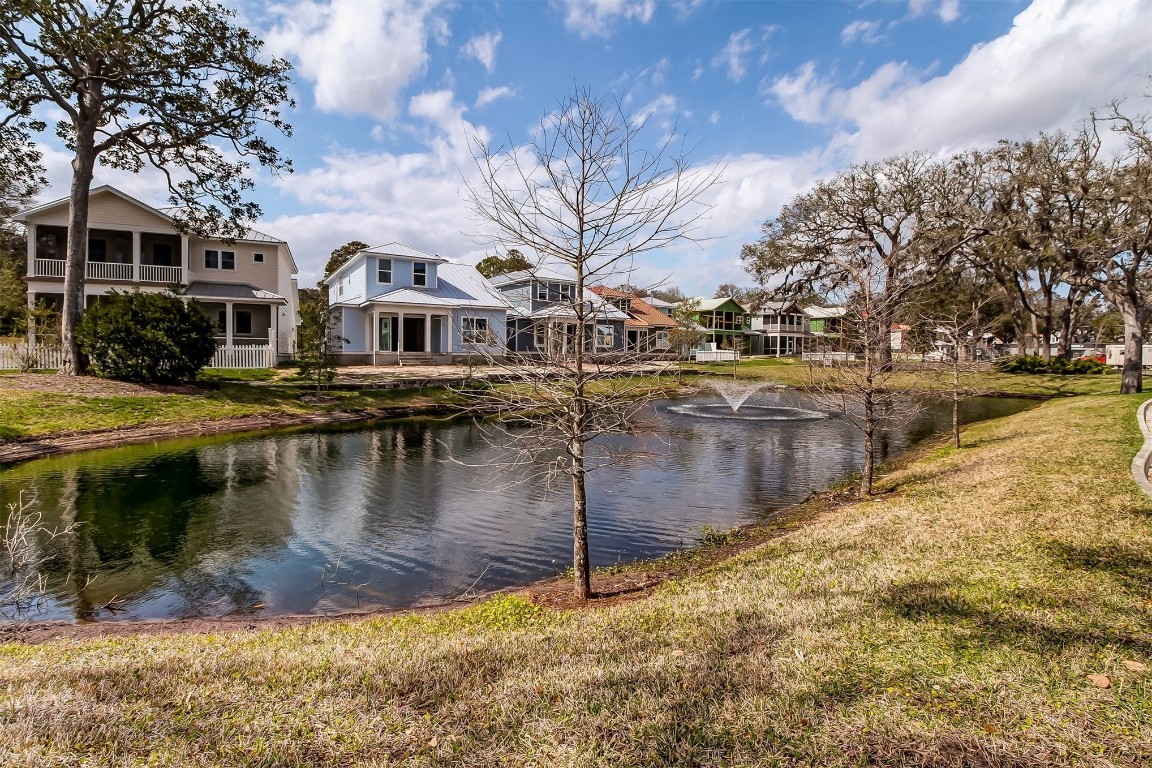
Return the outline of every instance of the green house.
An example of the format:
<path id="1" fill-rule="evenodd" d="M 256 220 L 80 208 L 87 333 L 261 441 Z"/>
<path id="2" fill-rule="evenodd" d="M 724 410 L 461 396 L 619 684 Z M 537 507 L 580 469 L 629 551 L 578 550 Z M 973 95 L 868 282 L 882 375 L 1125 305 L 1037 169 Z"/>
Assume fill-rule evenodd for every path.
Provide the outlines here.
<path id="1" fill-rule="evenodd" d="M 746 309 L 729 296 L 722 298 L 696 299 L 699 309 L 691 315 L 692 320 L 707 331 L 702 342 L 715 344 L 716 349 L 738 349 L 745 354 L 749 352 L 749 332 L 751 328 L 751 317 Z"/>

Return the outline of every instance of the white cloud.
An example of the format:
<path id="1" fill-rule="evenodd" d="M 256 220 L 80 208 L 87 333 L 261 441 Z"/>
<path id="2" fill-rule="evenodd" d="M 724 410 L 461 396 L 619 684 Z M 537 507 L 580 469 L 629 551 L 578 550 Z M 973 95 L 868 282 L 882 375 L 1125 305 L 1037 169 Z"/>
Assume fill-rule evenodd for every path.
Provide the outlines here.
<path id="1" fill-rule="evenodd" d="M 616 23 L 635 20 L 643 24 L 650 22 L 656 6 L 655 0 L 562 0 L 565 27 L 586 39 L 593 37 L 608 38 L 611 34 Z"/>
<path id="2" fill-rule="evenodd" d="M 935 15 L 946 23 L 951 23 L 960 17 L 959 0 L 909 0 L 910 16 L 917 17 L 935 8 Z"/>
<path id="3" fill-rule="evenodd" d="M 496 58 L 496 50 L 502 39 L 502 33 L 498 31 L 470 38 L 462 49 L 462 54 L 475 59 L 483 65 L 490 75 L 494 70 Z"/>
<path id="4" fill-rule="evenodd" d="M 511 98 L 515 96 L 515 91 L 511 88 L 507 86 L 500 86 L 482 89 L 479 94 L 475 103 L 476 108 L 482 107 L 503 98 Z"/>
<path id="5" fill-rule="evenodd" d="M 1142 0 L 1114 0 L 1105 15 L 1089 0 L 1053 0 L 1035 3 L 1016 16 L 1012 28 L 1003 36 L 972 48 L 966 57 L 947 72 L 928 78 L 901 62 L 888 62 L 851 88 L 834 88 L 830 81 L 819 78 L 811 61 L 791 76 L 776 79 L 769 90 L 794 119 L 805 122 L 821 122 L 841 128 L 836 144 L 851 160 L 874 159 L 916 149 L 947 152 L 1056 128 L 1070 128 L 1090 110 L 1116 96 L 1138 93 L 1144 82 L 1137 74 L 1148 70 L 1147 30 L 1152 28 L 1152 5 Z"/>
<path id="6" fill-rule="evenodd" d="M 709 118 L 709 122 L 713 125 L 717 125 L 720 120 L 720 111 L 713 111 Z"/>
<path id="7" fill-rule="evenodd" d="M 402 90 L 426 69 L 428 58 L 426 47 L 428 38 L 446 39 L 447 25 L 438 14 L 438 3 L 434 0 L 411 3 L 398 0 L 298 0 L 275 8 L 279 21 L 267 36 L 269 50 L 293 61 L 300 75 L 312 82 L 315 102 L 320 109 L 349 115 L 366 114 L 388 122 L 396 116 L 398 98 Z"/>
<path id="8" fill-rule="evenodd" d="M 841 32 L 841 41 L 846 44 L 858 40 L 866 44 L 875 44 L 883 39 L 879 32 L 881 25 L 880 21 L 860 20 L 855 20 L 843 28 Z"/>
<path id="9" fill-rule="evenodd" d="M 775 79 L 767 89 L 794 120 L 809 123 L 819 123 L 824 121 L 824 103 L 831 89 L 830 85 L 819 80 L 815 72 L 815 62 L 809 60 L 792 76 L 781 76 Z"/>
<path id="10" fill-rule="evenodd" d="M 717 68 L 726 67 L 729 80 L 737 82 L 747 73 L 746 59 L 755 49 L 755 43 L 750 40 L 752 29 L 746 28 L 730 35 L 728 42 L 722 50 L 712 59 L 712 65 Z"/>

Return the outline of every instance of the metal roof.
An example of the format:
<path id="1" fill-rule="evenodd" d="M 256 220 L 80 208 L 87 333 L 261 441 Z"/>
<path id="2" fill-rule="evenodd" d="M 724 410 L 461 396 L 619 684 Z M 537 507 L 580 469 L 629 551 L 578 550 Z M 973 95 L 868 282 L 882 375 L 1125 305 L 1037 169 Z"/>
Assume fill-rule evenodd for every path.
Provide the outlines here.
<path id="1" fill-rule="evenodd" d="M 468 307 L 507 310 L 510 305 L 472 266 L 444 262 L 437 267 L 437 284 L 435 288 L 419 288 L 407 287 L 395 289 L 369 298 L 358 305 L 363 306 L 375 303 L 403 304 L 417 306 L 456 307 Z"/>
<path id="2" fill-rule="evenodd" d="M 448 262 L 445 258 L 396 242 L 390 242 L 385 244 L 364 249 L 357 253 L 379 256 L 395 256 L 433 262 Z"/>
<path id="3" fill-rule="evenodd" d="M 532 280 L 575 283 L 575 275 L 564 274 L 546 267 L 538 267 L 533 269 L 507 273 L 493 276 L 490 280 L 494 285 L 504 285 Z"/>
<path id="4" fill-rule="evenodd" d="M 194 281 L 187 286 L 187 296 L 198 299 L 223 300 L 241 300 L 261 302 L 277 302 L 286 303 L 286 299 L 278 294 L 248 284 L 236 283 L 220 283 L 201 281 Z"/>

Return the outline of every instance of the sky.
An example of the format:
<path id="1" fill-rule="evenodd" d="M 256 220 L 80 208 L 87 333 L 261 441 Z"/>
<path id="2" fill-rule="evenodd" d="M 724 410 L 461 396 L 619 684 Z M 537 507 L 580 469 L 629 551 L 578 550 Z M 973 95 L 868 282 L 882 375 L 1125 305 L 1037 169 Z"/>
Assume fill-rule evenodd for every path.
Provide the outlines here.
<path id="1" fill-rule="evenodd" d="M 854 164 L 912 151 L 945 154 L 1054 129 L 1073 129 L 1092 109 L 1118 97 L 1138 98 L 1147 90 L 1152 67 L 1152 3 L 1147 0 L 1057 0 L 978 2 L 967 0 L 905 0 L 849 2 L 719 2 L 711 0 L 553 0 L 546 2 L 402 2 L 398 0 L 228 0 L 241 21 L 265 40 L 267 51 L 293 62 L 294 136 L 274 141 L 293 162 L 294 173 L 276 176 L 259 171 L 251 196 L 265 212 L 255 228 L 288 241 L 300 270 L 300 286 L 314 286 L 331 251 L 354 238 L 375 245 L 397 241 L 465 264 L 495 252 L 492 240 L 469 210 L 463 188 L 475 175 L 471 149 L 476 138 L 507 149 L 528 143 L 542 118 L 576 87 L 617 98 L 629 114 L 647 116 L 646 134 L 653 142 L 671 134 L 685 139 L 693 166 L 722 168 L 722 183 L 707 192 L 708 215 L 698 243 L 685 243 L 642 257 L 628 283 L 677 286 L 690 295 L 712 295 L 720 283 L 752 284 L 739 262 L 740 245 L 758 239 L 761 225 L 816 181 Z M 167 205 L 165 182 L 157 171 L 135 175 L 98 168 L 94 184 L 110 183 L 155 206 Z M 51 187 L 40 196 L 46 201 L 67 195 L 70 156 L 47 136 L 43 145 Z"/>

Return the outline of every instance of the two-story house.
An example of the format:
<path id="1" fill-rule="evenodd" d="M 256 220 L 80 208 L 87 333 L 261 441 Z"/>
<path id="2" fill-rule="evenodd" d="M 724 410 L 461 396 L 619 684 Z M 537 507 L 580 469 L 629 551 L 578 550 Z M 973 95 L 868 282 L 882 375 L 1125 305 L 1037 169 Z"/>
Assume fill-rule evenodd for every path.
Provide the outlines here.
<path id="1" fill-rule="evenodd" d="M 625 348 L 629 353 L 650 354 L 663 354 L 671 351 L 671 333 L 676 326 L 676 322 L 661 312 L 647 300 L 626 292 L 605 286 L 593 286 L 591 291 L 628 315 L 624 325 L 625 331 Z"/>
<path id="2" fill-rule="evenodd" d="M 504 354 L 505 324 L 510 305 L 473 266 L 449 263 L 445 258 L 394 242 L 360 251 L 319 283 L 328 290 L 328 300 L 336 316 L 335 334 L 342 339 L 337 356 L 340 363 L 382 365 L 410 363 L 449 363 L 469 355 L 500 357 Z"/>
<path id="3" fill-rule="evenodd" d="M 846 311 L 845 307 L 829 307 L 809 306 L 803 310 L 809 322 L 810 347 L 815 351 L 843 351 L 844 345 L 844 326 Z"/>
<path id="4" fill-rule="evenodd" d="M 751 327 L 752 355 L 789 356 L 802 354 L 806 349 L 809 319 L 795 302 L 785 301 L 765 302 L 752 316 Z"/>
<path id="5" fill-rule="evenodd" d="M 85 306 L 111 290 L 163 291 L 173 289 L 197 301 L 217 326 L 217 344 L 224 347 L 268 347 L 267 363 L 290 358 L 295 351 L 298 304 L 295 261 L 286 242 L 253 230 L 234 242 L 202 238 L 180 231 L 169 211 L 155 208 L 107 185 L 91 190 L 85 271 Z M 62 308 L 67 239 L 68 199 L 60 199 L 25 211 L 14 217 L 27 228 L 27 303 Z"/>
<path id="6" fill-rule="evenodd" d="M 714 349 L 734 349 L 744 353 L 749 353 L 749 334 L 752 319 L 747 310 L 730 296 L 719 298 L 698 298 L 693 300 L 696 308 L 690 315 L 689 319 L 701 327 L 703 336 L 702 343 Z"/>
<path id="7" fill-rule="evenodd" d="M 579 313 L 577 309 L 576 282 L 573 277 L 545 268 L 508 273 L 494 276 L 490 281 L 511 305 L 507 318 L 507 348 L 510 353 L 527 356 L 542 356 L 548 354 L 568 354 L 574 351 L 583 338 L 583 348 L 589 352 L 607 354 L 624 352 L 625 346 L 625 323 L 627 314 L 590 291 L 585 289 Z M 584 317 L 584 331 L 579 333 L 580 314 Z"/>

